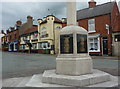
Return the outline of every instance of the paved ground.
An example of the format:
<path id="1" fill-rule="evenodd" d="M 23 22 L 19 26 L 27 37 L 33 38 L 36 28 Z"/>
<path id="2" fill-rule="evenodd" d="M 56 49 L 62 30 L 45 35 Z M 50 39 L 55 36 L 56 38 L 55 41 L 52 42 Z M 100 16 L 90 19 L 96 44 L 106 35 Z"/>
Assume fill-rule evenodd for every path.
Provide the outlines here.
<path id="1" fill-rule="evenodd" d="M 36 54 L 29 54 L 19 53 L 15 53 L 3 52 L 2 55 L 2 69 L 3 79 L 8 78 L 20 77 L 29 76 L 33 76 L 31 75 L 36 74 L 43 73 L 44 70 L 53 69 L 55 68 L 55 64 L 56 60 L 55 62 L 56 55 L 52 55 Z M 102 56 L 104 57 L 98 56 L 92 56 L 93 60 L 93 64 L 94 68 L 96 68 L 110 73 L 114 75 L 118 75 L 118 69 L 120 70 L 120 68 L 118 68 L 118 61 L 119 62 L 117 57 L 112 57 Z"/>

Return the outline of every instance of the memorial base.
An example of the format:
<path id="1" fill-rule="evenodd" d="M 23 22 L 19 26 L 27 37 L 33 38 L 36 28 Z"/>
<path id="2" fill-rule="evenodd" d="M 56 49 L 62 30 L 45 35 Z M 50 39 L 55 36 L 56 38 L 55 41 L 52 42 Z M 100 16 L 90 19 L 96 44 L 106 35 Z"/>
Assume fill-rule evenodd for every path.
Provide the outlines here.
<path id="1" fill-rule="evenodd" d="M 117 87 L 118 85 L 118 77 L 115 77 L 107 73 L 103 72 L 99 70 L 93 69 L 93 73 L 91 74 L 82 75 L 78 76 L 60 75 L 57 74 L 56 75 L 55 70 L 46 70 L 44 73 L 44 74 L 33 75 L 33 76 L 30 81 L 26 84 L 26 87 L 77 87 L 75 86 L 80 87 Z"/>
<path id="2" fill-rule="evenodd" d="M 57 84 L 64 85 L 73 86 L 77 86 L 82 87 L 95 84 L 108 81 L 110 80 L 110 78 L 109 74 L 98 70 L 93 70 L 93 73 L 91 74 L 82 75 L 78 76 L 62 75 L 59 75 L 55 73 L 55 70 L 47 70 L 49 71 L 45 71 L 42 77 L 42 82 L 44 83 Z"/>

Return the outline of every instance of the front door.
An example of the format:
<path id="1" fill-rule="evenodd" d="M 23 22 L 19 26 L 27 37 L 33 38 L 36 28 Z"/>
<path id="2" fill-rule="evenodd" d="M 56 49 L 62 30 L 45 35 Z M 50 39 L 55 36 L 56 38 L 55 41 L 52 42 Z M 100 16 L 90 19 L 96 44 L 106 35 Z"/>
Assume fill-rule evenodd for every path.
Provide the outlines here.
<path id="1" fill-rule="evenodd" d="M 108 53 L 108 40 L 105 36 L 105 38 L 103 38 L 103 55 L 107 55 Z"/>
<path id="2" fill-rule="evenodd" d="M 14 44 L 10 44 L 10 51 L 13 52 L 14 48 Z"/>

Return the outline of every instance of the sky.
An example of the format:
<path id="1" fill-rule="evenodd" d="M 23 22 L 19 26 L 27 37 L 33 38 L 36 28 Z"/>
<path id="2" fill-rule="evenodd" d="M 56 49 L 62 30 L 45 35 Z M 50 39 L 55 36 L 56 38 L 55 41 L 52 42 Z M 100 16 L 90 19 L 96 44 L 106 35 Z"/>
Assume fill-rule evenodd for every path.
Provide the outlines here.
<path id="1" fill-rule="evenodd" d="M 34 19 L 34 24 L 38 25 L 37 24 L 37 19 L 41 19 L 46 16 L 50 14 L 52 14 L 56 16 L 57 18 L 62 19 L 60 18 L 65 18 L 66 16 L 66 4 L 65 0 L 55 0 L 57 1 L 53 0 L 2 0 L 2 2 L 0 4 L 0 30 L 7 30 L 9 27 L 14 26 L 17 20 L 21 20 L 23 24 L 24 22 L 25 24 L 28 15 L 32 16 Z M 82 8 L 87 8 L 88 6 L 88 1 L 91 1 L 89 0 L 77 0 L 77 10 L 84 9 Z M 96 4 L 100 4 L 105 3 L 111 1 L 109 0 L 94 0 L 98 3 Z M 116 0 L 117 2 L 120 1 L 120 0 Z M 110 0 L 113 1 L 115 0 Z"/>

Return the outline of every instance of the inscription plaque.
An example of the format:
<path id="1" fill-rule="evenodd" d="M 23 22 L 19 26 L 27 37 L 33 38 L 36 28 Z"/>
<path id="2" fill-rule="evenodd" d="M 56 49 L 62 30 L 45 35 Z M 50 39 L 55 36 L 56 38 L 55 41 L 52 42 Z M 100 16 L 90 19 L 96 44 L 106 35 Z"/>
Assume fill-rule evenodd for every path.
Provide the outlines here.
<path id="1" fill-rule="evenodd" d="M 79 34 L 77 34 L 77 53 L 87 53 L 88 52 L 87 49 L 87 35 Z"/>
<path id="2" fill-rule="evenodd" d="M 73 35 L 71 34 L 67 34 L 69 35 L 60 35 L 60 50 L 61 54 L 68 54 L 73 53 Z"/>

